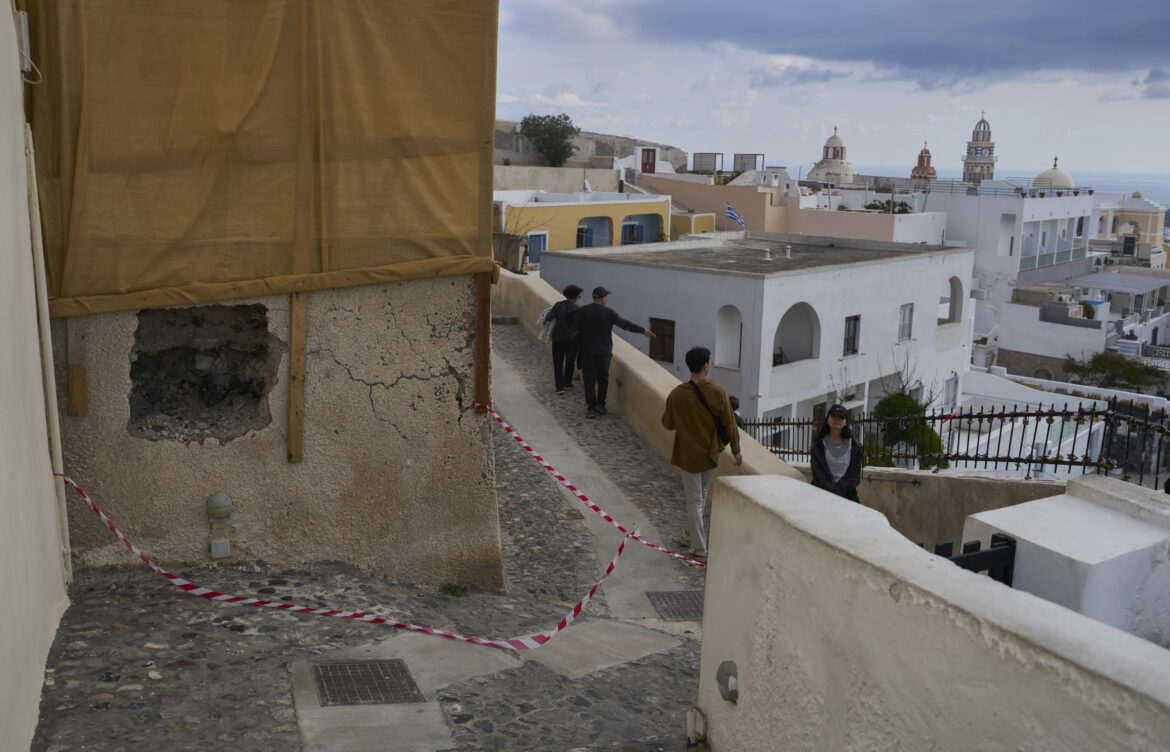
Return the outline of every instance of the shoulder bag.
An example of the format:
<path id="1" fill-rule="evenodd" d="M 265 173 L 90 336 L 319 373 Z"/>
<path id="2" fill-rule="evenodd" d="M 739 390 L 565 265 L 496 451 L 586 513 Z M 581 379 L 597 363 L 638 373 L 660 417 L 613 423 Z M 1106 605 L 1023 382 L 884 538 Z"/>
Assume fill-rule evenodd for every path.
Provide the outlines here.
<path id="1" fill-rule="evenodd" d="M 539 334 L 539 340 L 543 342 L 551 342 L 553 330 L 556 322 L 556 318 L 553 314 L 553 307 L 551 306 L 543 311 L 537 318 L 536 324 L 541 327 Z"/>
<path id="2" fill-rule="evenodd" d="M 700 401 L 707 410 L 714 420 L 717 434 L 722 446 L 727 446 L 730 442 L 730 437 L 726 428 L 712 410 L 705 398 L 699 386 L 692 381 L 688 381 L 694 390 Z"/>

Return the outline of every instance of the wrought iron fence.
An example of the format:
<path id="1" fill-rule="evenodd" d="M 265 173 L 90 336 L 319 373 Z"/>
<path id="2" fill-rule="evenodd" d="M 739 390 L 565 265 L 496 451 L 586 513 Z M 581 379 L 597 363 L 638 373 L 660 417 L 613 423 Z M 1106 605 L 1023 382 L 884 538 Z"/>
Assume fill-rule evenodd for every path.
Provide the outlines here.
<path id="1" fill-rule="evenodd" d="M 1043 408 L 1011 407 L 926 411 L 919 414 L 885 418 L 865 417 L 849 421 L 851 431 L 863 447 L 864 465 L 928 469 L 987 470 L 1026 477 L 1064 477 L 1089 473 L 1108 473 L 1144 485 L 1158 485 L 1170 469 L 1170 420 L 1164 410 L 1153 411 L 1145 402 L 1111 400 Z M 808 463 L 810 447 L 820 426 L 811 419 L 777 419 L 771 422 L 746 422 L 743 430 L 784 460 Z"/>

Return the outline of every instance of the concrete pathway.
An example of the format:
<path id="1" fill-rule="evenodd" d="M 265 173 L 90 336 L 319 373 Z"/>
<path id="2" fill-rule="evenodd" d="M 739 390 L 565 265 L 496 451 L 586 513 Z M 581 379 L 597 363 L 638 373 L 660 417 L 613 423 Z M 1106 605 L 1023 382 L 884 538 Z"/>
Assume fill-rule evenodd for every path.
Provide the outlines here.
<path id="1" fill-rule="evenodd" d="M 555 417 L 530 395 L 519 374 L 500 356 L 492 354 L 493 402 L 498 412 L 532 447 L 596 504 L 629 530 L 639 530 L 645 538 L 669 547 L 674 547 L 597 464 L 564 430 Z M 613 617 L 628 619 L 658 619 L 657 615 L 645 592 L 679 590 L 678 571 L 683 564 L 642 544 L 632 543 L 627 547 L 617 568 L 603 586 L 607 605 Z M 598 564 L 603 567 L 608 564 L 621 541 L 621 533 L 561 487 L 566 506 L 584 512 L 586 525 L 594 537 Z M 611 416 L 603 416 L 600 420 L 613 420 Z"/>

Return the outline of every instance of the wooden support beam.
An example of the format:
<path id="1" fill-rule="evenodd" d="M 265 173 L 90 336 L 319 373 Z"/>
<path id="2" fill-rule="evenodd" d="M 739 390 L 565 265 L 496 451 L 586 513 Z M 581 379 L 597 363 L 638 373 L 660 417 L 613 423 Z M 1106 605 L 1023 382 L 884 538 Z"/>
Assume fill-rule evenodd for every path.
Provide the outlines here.
<path id="1" fill-rule="evenodd" d="M 87 412 L 87 400 L 85 354 L 85 317 L 71 317 L 66 319 L 67 344 L 68 386 L 68 414 L 72 416 L 84 416 Z"/>
<path id="2" fill-rule="evenodd" d="M 475 342 L 475 373 L 474 377 L 475 399 L 476 403 L 487 404 L 490 400 L 489 377 L 490 373 L 491 297 L 491 272 L 481 272 L 476 275 L 476 319 Z"/>
<path id="3" fill-rule="evenodd" d="M 289 381 L 288 404 L 287 439 L 288 461 L 292 463 L 300 463 L 303 458 L 303 422 L 304 410 L 307 328 L 307 292 L 291 293 L 289 347 Z"/>

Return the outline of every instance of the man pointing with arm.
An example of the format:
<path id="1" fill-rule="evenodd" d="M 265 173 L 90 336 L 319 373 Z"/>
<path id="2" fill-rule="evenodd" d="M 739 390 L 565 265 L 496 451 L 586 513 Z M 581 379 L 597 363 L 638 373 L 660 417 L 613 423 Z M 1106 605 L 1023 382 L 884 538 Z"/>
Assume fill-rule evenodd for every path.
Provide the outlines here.
<path id="1" fill-rule="evenodd" d="M 612 356 L 612 330 L 614 326 L 649 337 L 655 336 L 652 332 L 626 320 L 606 305 L 610 291 L 599 285 L 592 292 L 593 302 L 580 308 L 576 314 L 574 324 L 580 335 L 581 364 L 587 408 L 586 418 L 595 418 L 606 413 L 606 401 L 609 377 L 609 367 Z"/>

